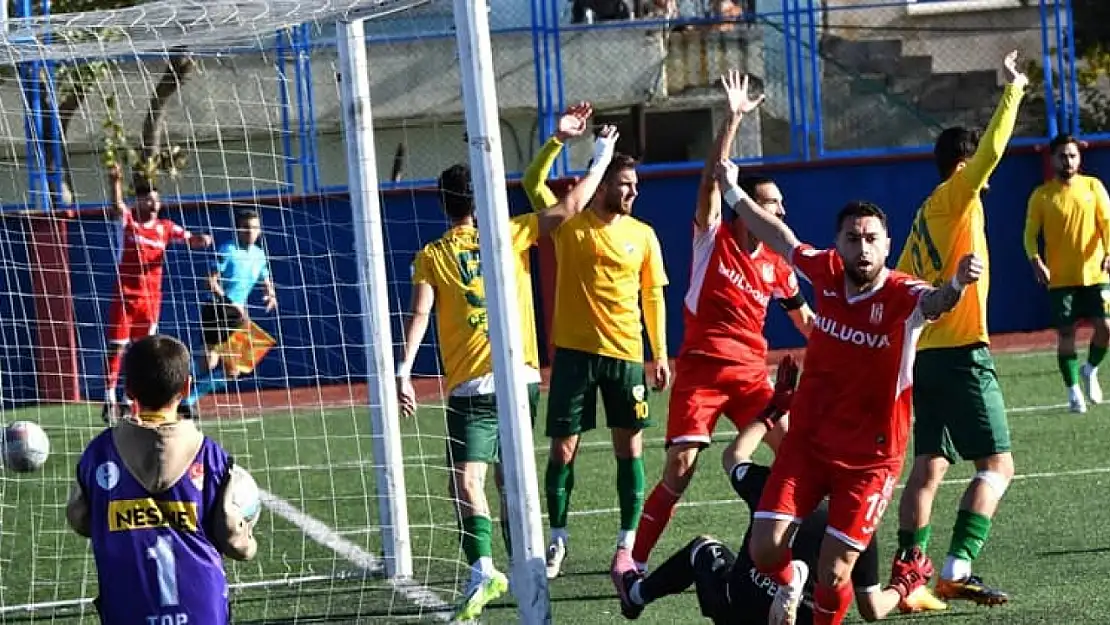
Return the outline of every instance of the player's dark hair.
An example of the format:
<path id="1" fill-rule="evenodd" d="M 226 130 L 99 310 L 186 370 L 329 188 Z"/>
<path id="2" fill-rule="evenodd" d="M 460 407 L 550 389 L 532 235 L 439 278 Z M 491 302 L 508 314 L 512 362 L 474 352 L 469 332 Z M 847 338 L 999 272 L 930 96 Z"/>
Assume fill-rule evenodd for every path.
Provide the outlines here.
<path id="1" fill-rule="evenodd" d="M 1055 154 L 1058 149 L 1065 146 L 1073 144 L 1080 148 L 1080 143 L 1078 139 L 1072 135 L 1067 133 L 1059 133 L 1051 141 L 1049 145 L 1050 153 Z"/>
<path id="2" fill-rule="evenodd" d="M 635 169 L 638 164 L 637 160 L 629 155 L 621 153 L 616 153 L 613 157 L 602 177 L 602 183 L 608 183 L 623 171 L 630 169 Z"/>
<path id="3" fill-rule="evenodd" d="M 837 231 L 839 234 L 846 220 L 868 217 L 874 217 L 878 219 L 883 226 L 884 230 L 888 230 L 887 218 L 886 214 L 880 207 L 875 204 L 870 202 L 857 200 L 849 202 L 838 212 L 836 220 Z"/>
<path id="4" fill-rule="evenodd" d="M 142 175 L 134 177 L 133 183 L 134 191 L 136 196 L 139 197 L 145 196 L 158 190 L 151 180 Z"/>
<path id="5" fill-rule="evenodd" d="M 260 219 L 259 215 L 254 209 L 240 209 L 235 212 L 235 223 L 237 227 L 241 227 L 248 221 Z"/>
<path id="6" fill-rule="evenodd" d="M 474 213 L 473 191 L 470 168 L 464 164 L 456 164 L 443 171 L 438 178 L 438 190 L 442 207 L 449 218 L 454 221 L 468 217 Z"/>
<path id="7" fill-rule="evenodd" d="M 977 130 L 972 130 L 962 127 L 952 127 L 943 130 L 936 140 L 934 151 L 935 162 L 942 179 L 946 180 L 956 171 L 958 164 L 971 158 L 978 148 L 981 137 L 981 132 Z"/>
<path id="8" fill-rule="evenodd" d="M 749 176 L 744 176 L 740 181 L 740 186 L 748 196 L 754 199 L 756 198 L 756 190 L 759 186 L 767 184 L 775 184 L 774 180 L 770 177 L 758 175 L 753 175 Z"/>
<path id="9" fill-rule="evenodd" d="M 177 397 L 183 394 L 190 376 L 191 362 L 189 349 L 181 342 L 173 337 L 162 335 L 143 337 L 128 348 L 124 359 L 123 368 L 128 395 L 136 401 L 141 409 L 156 410 L 166 407 Z"/>

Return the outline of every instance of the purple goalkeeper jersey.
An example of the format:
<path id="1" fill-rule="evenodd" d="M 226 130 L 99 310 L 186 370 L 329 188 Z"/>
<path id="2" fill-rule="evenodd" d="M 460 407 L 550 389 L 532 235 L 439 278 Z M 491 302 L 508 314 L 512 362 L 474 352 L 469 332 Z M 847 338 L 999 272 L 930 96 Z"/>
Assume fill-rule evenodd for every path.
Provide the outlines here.
<path id="1" fill-rule="evenodd" d="M 89 443 L 78 464 L 77 477 L 91 512 L 91 544 L 98 570 L 99 592 L 97 603 L 102 623 L 114 625 L 225 625 L 230 623 L 228 587 L 221 556 L 211 539 L 211 519 L 220 512 L 218 492 L 228 480 L 233 460 L 215 441 L 205 437 L 201 448 L 180 480 L 165 492 L 152 494 L 125 468 L 109 428 Z"/>

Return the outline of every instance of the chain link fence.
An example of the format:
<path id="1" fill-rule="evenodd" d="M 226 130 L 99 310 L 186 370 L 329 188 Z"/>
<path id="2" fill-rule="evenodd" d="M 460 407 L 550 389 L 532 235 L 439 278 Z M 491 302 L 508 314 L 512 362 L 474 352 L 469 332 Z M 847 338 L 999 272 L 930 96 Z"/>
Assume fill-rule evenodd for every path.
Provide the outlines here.
<path id="1" fill-rule="evenodd" d="M 739 158 L 801 160 L 846 154 L 873 155 L 928 146 L 939 129 L 951 125 L 985 126 L 1000 94 L 1000 62 L 1007 50 L 1021 50 L 1035 84 L 1019 121 L 1018 136 L 1044 137 L 1057 102 L 1044 102 L 1042 35 L 1057 28 L 1066 12 L 1051 12 L 1045 20 L 1035 6 L 1013 6 L 1000 10 L 960 11 L 953 0 L 612 0 L 565 0 L 555 3 L 489 0 L 506 170 L 519 173 L 528 165 L 562 106 L 581 100 L 593 102 L 599 123 L 616 123 L 622 130 L 622 150 L 639 155 L 648 165 L 693 164 L 707 154 L 724 105 L 716 80 L 728 68 L 741 68 L 769 98 L 759 114 L 746 121 L 734 151 Z M 209 196 L 282 187 L 305 193 L 346 184 L 333 27 L 324 22 L 283 45 L 280 33 L 261 50 L 194 54 L 195 68 L 167 104 L 166 135 L 192 161 L 170 181 L 171 192 Z M 426 180 L 467 154 L 450 0 L 435 1 L 366 23 L 380 178 L 390 181 Z M 104 120 L 113 113 L 120 125 L 137 133 L 149 111 L 151 91 L 165 71 L 168 55 L 150 54 L 121 59 L 84 99 L 66 126 L 65 144 L 73 200 L 94 202 L 103 197 Z M 0 77 L 0 191 L 8 202 L 27 201 L 25 92 L 11 73 Z M 1079 77 L 1082 130 L 1106 130 L 1105 72 L 1081 63 L 1076 69 L 1052 67 L 1056 87 Z M 589 145 L 574 145 L 562 169 L 581 169 L 589 156 Z"/>

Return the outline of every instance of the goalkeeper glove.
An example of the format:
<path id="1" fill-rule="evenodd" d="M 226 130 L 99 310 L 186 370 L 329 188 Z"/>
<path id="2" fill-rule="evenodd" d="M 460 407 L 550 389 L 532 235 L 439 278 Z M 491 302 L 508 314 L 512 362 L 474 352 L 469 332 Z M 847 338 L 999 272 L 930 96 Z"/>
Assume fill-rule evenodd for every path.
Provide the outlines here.
<path id="1" fill-rule="evenodd" d="M 934 573 L 934 567 L 929 557 L 916 548 L 912 551 L 908 551 L 895 561 L 889 586 L 898 592 L 902 599 L 906 599 L 919 588 L 925 585 Z"/>
<path id="2" fill-rule="evenodd" d="M 799 369 L 796 361 L 793 356 L 787 355 L 780 362 L 776 374 L 774 394 L 771 400 L 760 416 L 761 421 L 766 425 L 768 429 L 773 429 L 775 425 L 785 414 L 789 412 L 799 375 Z"/>

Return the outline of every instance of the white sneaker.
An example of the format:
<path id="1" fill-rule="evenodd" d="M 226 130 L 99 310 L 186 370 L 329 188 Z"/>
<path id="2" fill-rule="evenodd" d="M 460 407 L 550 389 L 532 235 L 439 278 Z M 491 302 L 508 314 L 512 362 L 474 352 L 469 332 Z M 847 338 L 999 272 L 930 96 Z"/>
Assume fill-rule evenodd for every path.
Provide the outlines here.
<path id="1" fill-rule="evenodd" d="M 1087 412 L 1087 405 L 1082 393 L 1078 386 L 1068 388 L 1068 404 L 1070 413 L 1082 414 Z"/>
<path id="2" fill-rule="evenodd" d="M 768 619 L 769 625 L 795 625 L 797 618 L 797 611 L 803 597 L 803 590 L 809 574 L 808 567 L 804 561 L 796 560 L 791 563 L 794 568 L 793 577 L 790 584 L 779 586 L 772 603 Z"/>
<path id="3" fill-rule="evenodd" d="M 552 539 L 547 548 L 546 557 L 546 575 L 548 580 L 552 580 L 558 577 L 561 573 L 561 568 L 568 551 L 566 541 L 559 539 Z"/>
<path id="4" fill-rule="evenodd" d="M 1098 370 L 1089 363 L 1084 363 L 1081 368 L 1080 373 L 1080 381 L 1086 391 L 1086 395 L 1092 405 L 1097 405 L 1102 403 L 1103 397 L 1102 390 L 1097 376 Z"/>

